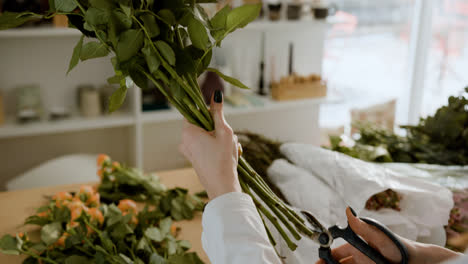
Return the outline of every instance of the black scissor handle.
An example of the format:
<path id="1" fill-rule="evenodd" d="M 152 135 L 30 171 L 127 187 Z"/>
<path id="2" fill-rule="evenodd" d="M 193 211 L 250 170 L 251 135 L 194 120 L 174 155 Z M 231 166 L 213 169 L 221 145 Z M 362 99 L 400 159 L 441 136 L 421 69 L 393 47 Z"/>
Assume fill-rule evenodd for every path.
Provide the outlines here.
<path id="1" fill-rule="evenodd" d="M 334 239 L 338 238 L 342 238 L 355 248 L 367 256 L 377 264 L 390 264 L 390 262 L 378 251 L 372 247 L 365 241 L 354 232 L 348 224 L 348 227 L 342 229 L 337 226 L 329 227 L 329 231 Z M 374 220 L 367 218 L 360 218 L 365 222 L 370 225 L 377 227 L 381 231 L 389 238 L 390 238 L 395 245 L 399 250 L 401 254 L 401 260 L 400 264 L 407 264 L 409 260 L 409 256 L 408 251 L 405 245 L 388 229 Z M 328 264 L 339 264 L 339 262 L 334 259 L 331 254 L 331 249 L 328 247 L 321 247 L 319 250 L 319 257 L 324 260 Z"/>

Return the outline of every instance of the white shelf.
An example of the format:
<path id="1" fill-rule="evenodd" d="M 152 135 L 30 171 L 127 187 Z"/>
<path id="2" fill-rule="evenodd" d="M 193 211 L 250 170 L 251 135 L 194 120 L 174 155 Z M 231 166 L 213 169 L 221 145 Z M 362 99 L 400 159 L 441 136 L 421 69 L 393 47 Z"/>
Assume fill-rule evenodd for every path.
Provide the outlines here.
<path id="1" fill-rule="evenodd" d="M 26 28 L 12 29 L 0 31 L 0 39 L 15 38 L 27 38 L 48 37 L 68 37 L 81 36 L 82 33 L 79 30 L 71 28 L 65 28 L 43 27 L 38 27 L 36 28 Z"/>
<path id="2" fill-rule="evenodd" d="M 70 37 L 81 36 L 82 33 L 78 30 L 73 28 L 63 28 L 47 27 L 43 27 L 11 29 L 0 31 L 0 39 L 17 38 L 28 38 L 51 37 Z M 293 20 L 295 21 L 285 20 L 274 21 L 266 20 L 261 20 L 255 21 L 246 26 L 245 29 L 252 30 L 289 30 L 287 31 L 296 30 L 305 30 L 309 27 L 315 25 L 321 25 L 331 23 L 327 20 L 302 19 L 304 20 Z"/>
<path id="3" fill-rule="evenodd" d="M 70 132 L 87 130 L 107 128 L 129 126 L 134 124 L 134 117 L 130 114 L 113 114 L 113 115 L 94 118 L 72 117 L 68 119 L 53 121 L 42 121 L 20 124 L 12 122 L 8 122 L 5 124 L 0 126 L 0 139 L 17 137 L 42 135 L 47 134 L 54 134 L 66 132 Z"/>
<path id="4" fill-rule="evenodd" d="M 227 104 L 224 107 L 224 112 L 226 116 L 240 114 L 256 113 L 267 112 L 273 110 L 278 110 L 294 108 L 301 107 L 301 106 L 338 103 L 340 100 L 336 98 L 330 98 L 326 97 L 322 98 L 306 99 L 287 101 L 276 101 L 266 97 L 259 97 L 257 98 L 263 102 L 263 106 L 257 106 L 235 107 L 231 105 Z M 167 110 L 159 110 L 144 112 L 142 113 L 142 117 L 141 119 L 143 123 L 158 123 L 167 121 L 178 120 L 182 120 L 182 115 L 175 109 L 169 109 Z"/>
<path id="5" fill-rule="evenodd" d="M 259 20 L 252 22 L 245 27 L 246 30 L 260 30 L 264 31 L 268 30 L 275 31 L 300 31 L 309 29 L 311 26 L 324 25 L 329 24 L 328 20 L 317 20 L 309 18 L 298 20 L 284 20 L 272 21 L 264 19 L 265 20 Z"/>

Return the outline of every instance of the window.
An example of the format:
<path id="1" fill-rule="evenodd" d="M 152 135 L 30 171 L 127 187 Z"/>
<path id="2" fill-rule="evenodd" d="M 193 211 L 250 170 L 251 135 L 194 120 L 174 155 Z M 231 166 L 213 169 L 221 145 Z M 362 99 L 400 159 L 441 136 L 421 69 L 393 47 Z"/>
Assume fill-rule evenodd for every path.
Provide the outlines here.
<path id="1" fill-rule="evenodd" d="M 468 0 L 441 0 L 434 3 L 432 17 L 432 29 L 426 70 L 424 96 L 422 107 L 422 115 L 428 115 L 432 114 L 441 106 L 447 103 L 447 98 L 452 95 L 458 95 L 468 84 Z"/>
<path id="2" fill-rule="evenodd" d="M 321 108 L 320 125 L 324 127 L 348 126 L 351 120 L 350 110 L 356 108 L 361 108 L 388 102 L 396 99 L 396 122 L 400 124 L 407 122 L 408 88 L 407 81 L 409 48 L 414 0 L 344 0 L 336 2 L 340 10 L 335 17 L 338 22 L 333 24 L 325 44 L 325 51 L 323 65 L 323 77 L 328 80 L 329 90 L 332 94 L 343 100 L 340 104 L 325 105 Z"/>

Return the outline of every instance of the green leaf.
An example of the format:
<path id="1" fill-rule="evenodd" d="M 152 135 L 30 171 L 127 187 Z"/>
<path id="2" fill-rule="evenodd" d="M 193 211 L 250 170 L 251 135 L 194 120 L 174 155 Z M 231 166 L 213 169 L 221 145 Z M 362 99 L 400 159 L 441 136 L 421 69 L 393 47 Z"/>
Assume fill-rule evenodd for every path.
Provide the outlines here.
<path id="1" fill-rule="evenodd" d="M 150 258 L 149 263 L 150 264 L 165 264 L 168 262 L 165 259 L 156 253 L 153 253 Z"/>
<path id="2" fill-rule="evenodd" d="M 129 69 L 129 74 L 134 83 L 140 88 L 144 90 L 147 90 L 148 88 L 148 80 L 146 76 L 137 68 L 135 67 L 133 67 Z"/>
<path id="3" fill-rule="evenodd" d="M 86 257 L 77 255 L 73 255 L 68 257 L 65 259 L 65 264 L 88 264 L 89 262 L 89 261 Z"/>
<path id="4" fill-rule="evenodd" d="M 225 32 L 226 30 L 226 23 L 227 17 L 231 9 L 230 9 L 229 5 L 226 5 L 226 6 L 216 13 L 214 17 L 210 20 L 211 28 L 211 34 L 213 38 L 217 40 L 221 38 Z"/>
<path id="5" fill-rule="evenodd" d="M 107 24 L 109 21 L 109 12 L 108 12 L 104 10 L 92 7 L 86 11 L 85 16 L 85 21 L 90 25 L 96 26 L 98 25 Z"/>
<path id="6" fill-rule="evenodd" d="M 55 0 L 55 9 L 59 11 L 66 12 L 71 12 L 77 8 L 77 0 Z"/>
<path id="7" fill-rule="evenodd" d="M 167 247 L 169 256 L 170 255 L 176 254 L 177 250 L 177 242 L 175 240 L 171 239 L 167 241 Z"/>
<path id="8" fill-rule="evenodd" d="M 6 12 L 2 14 L 0 14 L 0 30 L 3 30 L 13 28 L 20 26 L 29 21 L 34 20 L 42 19 L 42 15 L 27 13 Z"/>
<path id="9" fill-rule="evenodd" d="M 121 3 L 120 6 L 125 15 L 127 15 L 127 17 L 131 17 L 132 13 L 132 10 L 130 6 L 125 5 Z"/>
<path id="10" fill-rule="evenodd" d="M 89 0 L 90 5 L 93 7 L 94 7 L 106 10 L 111 10 L 114 6 L 115 8 L 114 1 L 112 0 Z M 115 2 L 117 2 L 116 0 Z"/>
<path id="11" fill-rule="evenodd" d="M 38 215 L 34 215 L 30 216 L 26 219 L 24 224 L 27 225 L 36 225 L 43 226 L 49 223 L 49 218 L 41 217 L 36 216 Z"/>
<path id="12" fill-rule="evenodd" d="M 127 89 L 126 85 L 121 85 L 119 89 L 118 89 L 111 95 L 109 105 L 109 112 L 113 112 L 120 108 L 124 101 L 126 96 L 127 90 Z"/>
<path id="13" fill-rule="evenodd" d="M 119 253 L 119 257 L 125 262 L 123 263 L 129 264 L 133 264 L 133 262 L 130 258 L 125 255 L 121 253 Z"/>
<path id="14" fill-rule="evenodd" d="M 131 19 L 124 14 L 122 10 L 116 9 L 111 12 L 109 23 L 108 36 L 114 47 L 116 47 L 119 39 L 119 36 L 122 32 L 131 28 L 133 23 Z"/>
<path id="15" fill-rule="evenodd" d="M 116 74 L 113 76 L 107 79 L 107 82 L 110 84 L 119 84 L 122 80 L 123 78 L 124 80 L 125 76 L 124 77 L 121 71 L 116 71 Z"/>
<path id="16" fill-rule="evenodd" d="M 163 41 L 159 40 L 155 42 L 155 45 L 160 52 L 161 52 L 162 56 L 166 59 L 169 64 L 174 66 L 176 61 L 175 58 L 175 54 L 172 48 L 166 43 Z"/>
<path id="17" fill-rule="evenodd" d="M 18 244 L 18 242 L 16 238 L 10 235 L 4 235 L 0 240 L 0 252 L 4 253 L 2 254 L 13 255 L 19 255 Z"/>
<path id="18" fill-rule="evenodd" d="M 160 29 L 156 21 L 156 18 L 153 16 L 149 14 L 145 14 L 140 17 L 141 18 L 148 33 L 151 38 L 153 38 L 159 35 L 160 33 Z"/>
<path id="19" fill-rule="evenodd" d="M 163 241 L 164 237 L 161 233 L 160 229 L 159 229 L 155 227 L 151 227 L 151 228 L 146 229 L 144 233 L 146 237 L 147 237 L 152 240 L 156 242 L 160 242 Z"/>
<path id="20" fill-rule="evenodd" d="M 55 222 L 50 224 L 49 224 L 42 227 L 41 232 L 41 239 L 46 245 L 50 245 L 56 242 L 62 234 L 62 227 L 60 222 Z"/>
<path id="21" fill-rule="evenodd" d="M 87 42 L 82 48 L 80 58 L 83 61 L 94 58 L 103 57 L 107 56 L 109 52 L 104 44 L 97 42 Z"/>
<path id="22" fill-rule="evenodd" d="M 160 65 L 160 62 L 151 46 L 150 42 L 147 40 L 145 40 L 145 45 L 143 49 L 142 48 L 142 53 L 143 53 L 148 67 L 150 71 L 150 73 L 154 74 L 158 69 Z"/>
<path id="23" fill-rule="evenodd" d="M 81 51 L 83 44 L 84 35 L 82 35 L 80 39 L 76 45 L 73 50 L 73 53 L 70 61 L 69 66 L 67 73 L 68 74 L 79 62 Z"/>
<path id="24" fill-rule="evenodd" d="M 55 4 L 55 0 L 48 0 L 49 6 L 49 11 L 54 12 L 56 11 Z"/>
<path id="25" fill-rule="evenodd" d="M 228 33 L 230 33 L 239 28 L 243 28 L 249 23 L 255 20 L 258 16 L 261 10 L 262 4 L 247 4 L 249 5 L 244 5 L 236 8 L 229 12 L 227 16 L 226 23 L 226 29 Z"/>
<path id="26" fill-rule="evenodd" d="M 118 57 L 120 62 L 126 61 L 130 59 L 138 53 L 142 47 L 144 43 L 144 35 L 142 30 L 131 29 L 122 33 L 117 44 L 116 53 Z"/>
<path id="27" fill-rule="evenodd" d="M 141 250 L 151 252 L 151 249 L 146 238 L 144 237 L 142 237 L 138 243 L 136 248 L 137 250 Z"/>
<path id="28" fill-rule="evenodd" d="M 165 23 L 170 26 L 174 25 L 176 23 L 176 19 L 174 15 L 171 10 L 167 9 L 161 9 L 157 14 L 159 18 L 160 19 Z"/>
<path id="29" fill-rule="evenodd" d="M 251 89 L 245 85 L 238 80 L 232 77 L 225 75 L 216 69 L 212 68 L 207 68 L 207 70 L 215 73 L 220 77 L 227 82 L 231 83 L 231 84 L 243 89 Z"/>
<path id="30" fill-rule="evenodd" d="M 198 48 L 204 50 L 207 48 L 210 42 L 209 37 L 208 35 L 205 27 L 199 20 L 192 16 L 190 20 L 189 19 L 188 29 L 188 33 L 192 42 L 193 45 Z"/>
<path id="31" fill-rule="evenodd" d="M 172 226 L 172 221 L 170 217 L 165 217 L 167 218 L 162 219 L 159 224 L 159 227 L 163 236 L 170 234 L 171 224 Z"/>

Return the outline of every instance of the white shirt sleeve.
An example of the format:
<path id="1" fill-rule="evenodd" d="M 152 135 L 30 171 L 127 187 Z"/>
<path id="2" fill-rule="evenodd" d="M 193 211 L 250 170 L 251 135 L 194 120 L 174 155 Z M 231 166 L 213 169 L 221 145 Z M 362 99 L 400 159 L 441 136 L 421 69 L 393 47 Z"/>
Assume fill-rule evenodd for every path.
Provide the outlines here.
<path id="1" fill-rule="evenodd" d="M 270 243 L 261 219 L 250 196 L 243 193 L 228 193 L 214 199 L 206 206 L 203 214 L 202 225 L 203 227 L 202 240 L 203 247 L 212 264 L 264 264 L 280 264 L 281 262 L 274 249 Z"/>

